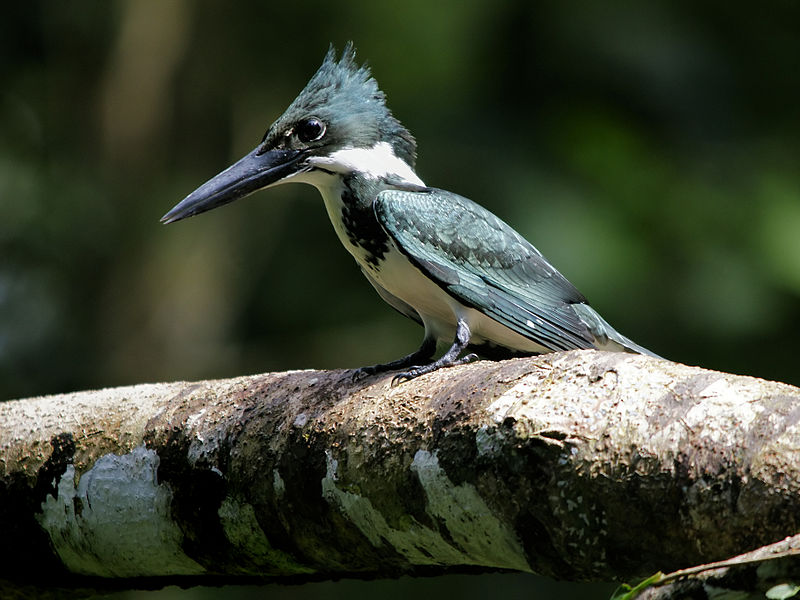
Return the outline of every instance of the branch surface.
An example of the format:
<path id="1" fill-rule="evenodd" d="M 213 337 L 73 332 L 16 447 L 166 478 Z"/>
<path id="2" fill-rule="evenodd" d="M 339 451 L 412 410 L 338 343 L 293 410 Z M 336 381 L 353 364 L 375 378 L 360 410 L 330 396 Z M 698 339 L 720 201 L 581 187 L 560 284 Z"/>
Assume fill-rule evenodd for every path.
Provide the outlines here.
<path id="1" fill-rule="evenodd" d="M 0 403 L 0 577 L 17 582 L 70 581 L 76 586 L 103 579 L 160 578 L 166 583 L 275 576 L 314 579 L 345 576 L 379 577 L 460 570 L 504 569 L 529 571 L 569 580 L 629 580 L 731 557 L 797 534 L 800 517 L 800 389 L 788 385 L 705 370 L 633 354 L 579 351 L 499 362 L 481 362 L 443 370 L 392 388 L 389 375 L 353 383 L 351 371 L 297 371 L 201 382 L 142 385 Z"/>

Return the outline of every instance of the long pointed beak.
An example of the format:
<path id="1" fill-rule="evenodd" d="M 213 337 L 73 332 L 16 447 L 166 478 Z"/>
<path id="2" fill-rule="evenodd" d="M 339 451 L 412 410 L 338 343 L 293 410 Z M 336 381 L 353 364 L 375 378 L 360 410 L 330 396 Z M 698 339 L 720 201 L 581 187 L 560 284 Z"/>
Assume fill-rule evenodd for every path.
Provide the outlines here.
<path id="1" fill-rule="evenodd" d="M 162 223 L 167 224 L 213 209 L 253 193 L 296 173 L 299 169 L 298 164 L 305 155 L 303 151 L 291 150 L 279 150 L 261 151 L 257 148 L 205 183 L 185 198 L 160 219 Z"/>

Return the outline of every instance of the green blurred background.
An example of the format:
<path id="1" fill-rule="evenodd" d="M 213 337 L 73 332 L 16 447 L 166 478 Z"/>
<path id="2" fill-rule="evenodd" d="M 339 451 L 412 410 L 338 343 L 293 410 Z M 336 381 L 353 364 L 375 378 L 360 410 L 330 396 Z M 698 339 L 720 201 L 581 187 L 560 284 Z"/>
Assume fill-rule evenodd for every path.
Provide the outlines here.
<path id="1" fill-rule="evenodd" d="M 423 332 L 380 301 L 336 239 L 315 189 L 287 185 L 166 228 L 157 219 L 190 191 L 256 145 L 264 132 L 314 73 L 331 41 L 340 49 L 351 38 L 371 66 L 395 114 L 419 141 L 418 172 L 427 183 L 472 197 L 511 223 L 544 253 L 620 331 L 660 354 L 680 362 L 800 384 L 795 338 L 800 328 L 800 13 L 797 2 L 708 2 L 588 3 L 569 1 L 241 2 L 137 1 L 5 3 L 0 30 L 0 399 L 160 380 L 201 379 L 285 369 L 353 367 L 395 358 L 416 348 Z"/>

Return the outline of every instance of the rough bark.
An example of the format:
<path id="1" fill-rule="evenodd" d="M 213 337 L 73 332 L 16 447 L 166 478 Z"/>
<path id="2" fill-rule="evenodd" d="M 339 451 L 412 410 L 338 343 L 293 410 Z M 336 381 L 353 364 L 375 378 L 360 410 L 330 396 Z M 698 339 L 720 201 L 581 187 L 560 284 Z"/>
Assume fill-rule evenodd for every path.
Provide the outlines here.
<path id="1" fill-rule="evenodd" d="M 351 371 L 297 371 L 201 382 L 142 385 L 0 403 L 0 577 L 17 584 L 97 587 L 110 582 L 161 585 L 244 580 L 249 577 L 291 577 L 302 580 L 346 576 L 381 577 L 410 573 L 504 569 L 530 571 L 568 580 L 628 580 L 728 558 L 797 534 L 800 520 L 800 389 L 788 385 L 700 369 L 638 355 L 581 351 L 500 362 L 482 362 L 444 370 L 391 388 L 391 375 L 353 382 Z"/>

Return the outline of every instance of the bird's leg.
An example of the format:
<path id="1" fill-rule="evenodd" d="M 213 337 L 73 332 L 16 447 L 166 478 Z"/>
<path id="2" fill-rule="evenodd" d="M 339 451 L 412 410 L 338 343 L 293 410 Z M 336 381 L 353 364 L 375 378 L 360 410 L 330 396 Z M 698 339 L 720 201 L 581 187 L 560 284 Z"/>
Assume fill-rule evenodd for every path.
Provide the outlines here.
<path id="1" fill-rule="evenodd" d="M 459 318 L 457 322 L 456 333 L 455 339 L 453 344 L 444 355 L 437 360 L 426 365 L 416 366 L 404 372 L 399 373 L 392 378 L 392 386 L 434 371 L 440 368 L 453 366 L 466 363 L 476 359 L 478 355 L 470 354 L 460 358 L 459 356 L 469 344 L 471 333 L 468 324 L 463 319 Z"/>
<path id="2" fill-rule="evenodd" d="M 436 350 L 436 338 L 426 335 L 419 349 L 412 353 L 399 359 L 386 363 L 363 367 L 356 370 L 353 375 L 353 380 L 389 371 L 411 367 L 422 362 L 429 361 L 433 356 Z"/>

